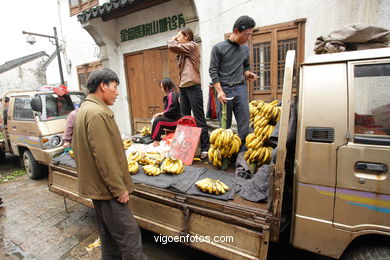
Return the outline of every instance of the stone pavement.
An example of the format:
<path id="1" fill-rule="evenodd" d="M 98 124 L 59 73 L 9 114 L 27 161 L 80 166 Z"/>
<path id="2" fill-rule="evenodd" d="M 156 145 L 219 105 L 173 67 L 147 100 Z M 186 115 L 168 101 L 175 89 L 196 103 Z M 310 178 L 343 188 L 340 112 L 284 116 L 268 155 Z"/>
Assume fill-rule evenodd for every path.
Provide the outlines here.
<path id="1" fill-rule="evenodd" d="M 98 234 L 95 222 L 94 210 L 74 202 L 67 200 L 69 214 L 65 210 L 63 197 L 48 191 L 47 180 L 41 180 L 35 181 L 31 180 L 25 175 L 7 183 L 0 183 L 0 196 L 5 201 L 0 210 L 0 259 L 10 260 L 19 259 L 41 259 L 45 260 L 64 259 L 76 259 L 91 260 L 100 259 L 100 247 L 88 252 L 84 247 L 98 239 Z M 214 257 L 178 243 L 163 245 L 154 242 L 154 233 L 142 230 L 144 251 L 149 260 L 160 259 L 216 259 Z"/>

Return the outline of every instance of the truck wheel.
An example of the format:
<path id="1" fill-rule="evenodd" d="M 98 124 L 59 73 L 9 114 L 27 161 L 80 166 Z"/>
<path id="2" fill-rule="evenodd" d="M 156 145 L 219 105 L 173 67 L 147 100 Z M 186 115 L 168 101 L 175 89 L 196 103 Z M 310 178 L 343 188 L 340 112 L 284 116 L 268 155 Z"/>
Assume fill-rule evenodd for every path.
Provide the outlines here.
<path id="1" fill-rule="evenodd" d="M 345 256 L 341 259 L 346 260 L 389 260 L 390 258 L 390 248 L 389 246 L 381 245 L 377 245 L 367 246 L 359 245 L 346 252 Z"/>
<path id="2" fill-rule="evenodd" d="M 28 175 L 31 179 L 38 179 L 42 177 L 43 177 L 43 175 L 44 167 L 37 162 L 34 158 L 32 154 L 29 150 L 25 150 L 27 151 L 24 151 L 22 161 L 23 159 L 23 164 Z"/>

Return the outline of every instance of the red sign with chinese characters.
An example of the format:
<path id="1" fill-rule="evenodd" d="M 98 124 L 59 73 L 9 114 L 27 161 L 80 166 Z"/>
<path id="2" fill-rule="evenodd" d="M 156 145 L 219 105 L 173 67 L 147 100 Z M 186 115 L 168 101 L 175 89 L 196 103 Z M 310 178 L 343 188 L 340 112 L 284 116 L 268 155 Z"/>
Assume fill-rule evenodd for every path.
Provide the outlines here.
<path id="1" fill-rule="evenodd" d="M 175 132 L 175 135 L 172 141 L 168 156 L 171 157 L 182 160 L 186 165 L 192 165 L 193 160 L 196 150 L 198 146 L 202 129 L 198 127 L 194 127 L 181 125 L 178 125 Z"/>

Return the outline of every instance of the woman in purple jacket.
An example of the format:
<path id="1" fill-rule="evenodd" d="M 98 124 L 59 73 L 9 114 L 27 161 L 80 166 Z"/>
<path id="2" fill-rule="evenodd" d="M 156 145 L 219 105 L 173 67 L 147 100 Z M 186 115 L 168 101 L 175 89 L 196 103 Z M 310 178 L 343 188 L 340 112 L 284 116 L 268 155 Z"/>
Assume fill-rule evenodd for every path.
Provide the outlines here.
<path id="1" fill-rule="evenodd" d="M 151 136 L 154 141 L 153 145 L 158 146 L 162 138 L 161 137 L 164 133 L 164 129 L 176 130 L 177 122 L 181 116 L 180 114 L 179 93 L 177 88 L 171 80 L 170 78 L 164 78 L 159 85 L 161 89 L 164 93 L 163 104 L 164 102 L 164 111 L 156 114 L 153 117 L 152 136 Z"/>

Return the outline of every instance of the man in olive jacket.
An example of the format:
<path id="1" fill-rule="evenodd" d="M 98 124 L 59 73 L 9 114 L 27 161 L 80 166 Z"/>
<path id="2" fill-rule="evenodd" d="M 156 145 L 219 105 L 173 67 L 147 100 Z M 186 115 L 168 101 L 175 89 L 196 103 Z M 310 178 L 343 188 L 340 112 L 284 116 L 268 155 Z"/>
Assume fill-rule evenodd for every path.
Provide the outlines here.
<path id="1" fill-rule="evenodd" d="M 120 133 L 115 121 L 113 112 L 107 106 L 113 105 L 118 94 L 117 89 L 119 80 L 115 72 L 108 69 L 100 69 L 92 72 L 86 85 L 90 93 L 79 109 L 74 128 L 73 141 L 72 145 L 74 150 L 79 182 L 79 192 L 80 196 L 91 199 L 95 208 L 97 223 L 102 243 L 102 259 L 146 259 L 142 252 L 142 244 L 140 230 L 128 206 L 129 195 L 134 189 L 127 165 L 127 161 Z"/>

